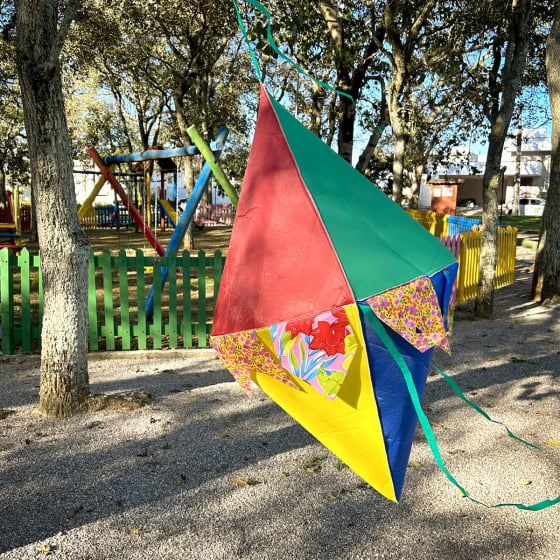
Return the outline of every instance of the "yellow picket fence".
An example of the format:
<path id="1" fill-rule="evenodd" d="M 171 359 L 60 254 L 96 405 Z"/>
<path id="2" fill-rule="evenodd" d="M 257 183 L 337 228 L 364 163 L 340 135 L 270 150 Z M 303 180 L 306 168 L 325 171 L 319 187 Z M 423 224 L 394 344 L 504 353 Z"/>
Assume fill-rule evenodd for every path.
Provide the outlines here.
<path id="1" fill-rule="evenodd" d="M 460 252 L 458 260 L 459 266 L 457 285 L 457 303 L 461 303 L 470 299 L 477 297 L 480 268 L 480 256 L 482 240 L 482 233 L 479 229 L 470 232 L 460 234 L 461 240 Z M 498 239 L 496 273 L 494 287 L 497 289 L 515 282 L 516 251 L 518 229 L 509 227 L 498 227 Z"/>
<path id="2" fill-rule="evenodd" d="M 470 218 L 452 216 L 426 211 L 409 209 L 408 213 L 425 228 L 435 236 L 441 239 L 444 244 L 450 248 L 460 246 L 459 250 L 452 249 L 458 260 L 459 266 L 457 285 L 457 304 L 477 297 L 480 268 L 480 257 L 482 238 L 480 226 L 474 225 L 478 221 Z M 498 240 L 496 274 L 494 288 L 499 288 L 511 284 L 515 281 L 515 274 L 517 239 L 518 229 L 509 227 L 498 227 Z M 463 231 L 454 235 L 447 236 L 457 231 Z M 455 243 L 458 236 L 461 243 Z"/>
<path id="3" fill-rule="evenodd" d="M 434 236 L 439 238 L 447 235 L 447 215 L 442 214 L 438 214 L 434 212 L 412 209 L 408 209 L 407 212 L 418 222 Z"/>

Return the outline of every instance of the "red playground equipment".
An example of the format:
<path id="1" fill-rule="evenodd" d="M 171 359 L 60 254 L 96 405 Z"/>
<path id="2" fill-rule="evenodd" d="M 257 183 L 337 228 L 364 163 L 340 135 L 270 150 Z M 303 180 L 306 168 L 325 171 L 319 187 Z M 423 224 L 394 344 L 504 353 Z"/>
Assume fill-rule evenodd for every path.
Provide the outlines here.
<path id="1" fill-rule="evenodd" d="M 0 248 L 8 248 L 17 251 L 21 250 L 21 234 L 19 226 L 14 219 L 13 203 L 11 191 L 6 191 L 6 203 L 4 206 L 0 206 Z"/>

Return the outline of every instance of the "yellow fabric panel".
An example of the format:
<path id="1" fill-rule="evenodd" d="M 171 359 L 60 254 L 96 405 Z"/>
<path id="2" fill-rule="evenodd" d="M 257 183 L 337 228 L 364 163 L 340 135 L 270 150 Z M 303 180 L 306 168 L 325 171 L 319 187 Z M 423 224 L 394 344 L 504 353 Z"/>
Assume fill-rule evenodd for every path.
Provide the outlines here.
<path id="1" fill-rule="evenodd" d="M 350 366 L 345 380 L 335 400 L 330 400 L 320 394 L 304 381 L 292 378 L 302 391 L 295 390 L 264 373 L 252 372 L 253 379 L 274 401 L 377 491 L 390 500 L 397 501 L 393 484 L 371 380 L 368 361 L 357 306 L 352 305 L 345 308 L 358 343 L 358 348 Z M 259 329 L 256 334 L 274 356 L 274 349 L 267 329 Z"/>

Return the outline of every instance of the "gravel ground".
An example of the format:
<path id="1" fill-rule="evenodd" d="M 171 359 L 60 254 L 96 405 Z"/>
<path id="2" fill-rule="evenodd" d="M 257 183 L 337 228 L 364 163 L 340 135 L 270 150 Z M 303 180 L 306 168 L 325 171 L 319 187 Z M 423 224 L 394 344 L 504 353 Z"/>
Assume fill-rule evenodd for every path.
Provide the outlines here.
<path id="1" fill-rule="evenodd" d="M 0 556 L 1 560 L 51 557 L 70 560 L 119 559 L 252 559 L 351 560 L 383 559 L 464 560 L 560 559 L 560 505 L 535 513 L 508 507 L 490 509 L 462 498 L 436 467 L 423 435 L 418 430 L 401 504 L 390 503 L 365 484 L 264 395 L 249 400 L 209 350 L 91 354 L 90 375 L 93 392 L 115 392 L 131 389 L 150 391 L 154 401 L 142 408 L 128 411 L 106 410 L 62 420 L 48 420 L 32 413 L 38 393 L 38 358 L 0 355 L 0 409 L 14 411 L 0 422 Z M 473 497 L 488 503 L 509 502 L 533 503 L 560 495 L 560 447 L 549 444 L 560 439 L 560 305 L 540 308 L 528 302 L 530 276 L 527 269 L 535 251 L 519 249 L 519 282 L 496 292 L 496 318 L 486 322 L 473 322 L 469 303 L 457 309 L 452 357 L 437 350 L 434 363 L 452 376 L 470 398 L 519 435 L 541 446 L 539 452 L 510 439 L 502 427 L 488 422 L 454 395 L 439 376 L 430 376 L 424 402 L 448 468 Z M 304 469 L 312 461 L 316 469 Z"/>

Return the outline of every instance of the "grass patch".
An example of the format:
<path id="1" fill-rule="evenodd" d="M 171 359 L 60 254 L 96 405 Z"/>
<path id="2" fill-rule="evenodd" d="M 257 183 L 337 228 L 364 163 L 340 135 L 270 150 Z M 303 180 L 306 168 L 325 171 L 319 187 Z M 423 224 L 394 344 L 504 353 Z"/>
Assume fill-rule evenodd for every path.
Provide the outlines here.
<path id="1" fill-rule="evenodd" d="M 519 233 L 524 233 L 539 234 L 541 223 L 541 217 L 537 216 L 525 216 L 503 215 L 500 220 L 504 226 L 510 226 L 518 228 Z"/>

